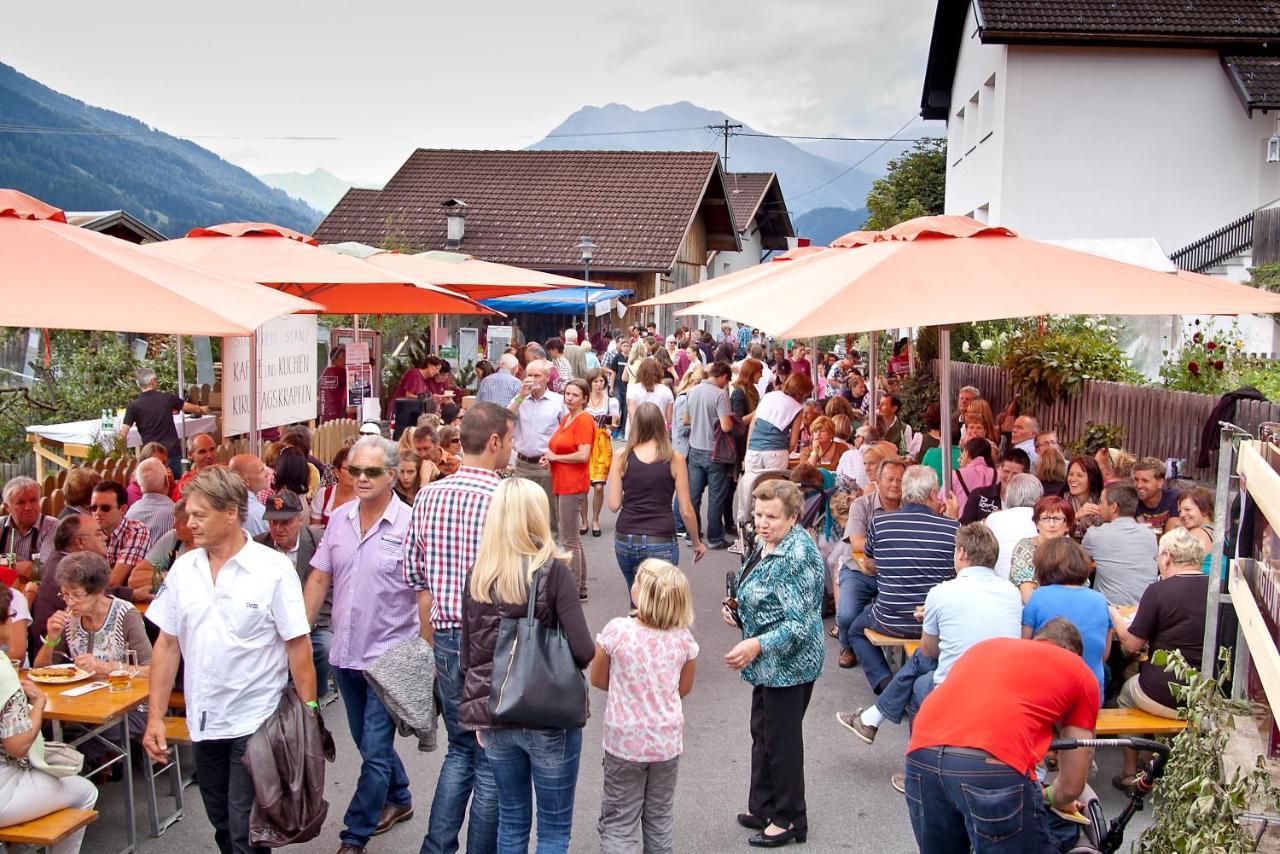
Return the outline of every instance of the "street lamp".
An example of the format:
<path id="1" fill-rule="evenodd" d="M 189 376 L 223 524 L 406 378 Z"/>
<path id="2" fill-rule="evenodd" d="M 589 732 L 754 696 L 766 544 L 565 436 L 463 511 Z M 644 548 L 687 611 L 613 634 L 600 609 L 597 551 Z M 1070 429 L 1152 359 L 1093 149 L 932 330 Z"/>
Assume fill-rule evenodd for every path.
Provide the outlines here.
<path id="1" fill-rule="evenodd" d="M 583 335 L 584 339 L 588 337 L 589 325 L 589 305 L 590 265 L 596 244 L 594 244 L 589 236 L 583 236 L 577 246 L 580 252 L 584 267 L 584 280 L 585 284 L 584 291 L 584 324 Z"/>

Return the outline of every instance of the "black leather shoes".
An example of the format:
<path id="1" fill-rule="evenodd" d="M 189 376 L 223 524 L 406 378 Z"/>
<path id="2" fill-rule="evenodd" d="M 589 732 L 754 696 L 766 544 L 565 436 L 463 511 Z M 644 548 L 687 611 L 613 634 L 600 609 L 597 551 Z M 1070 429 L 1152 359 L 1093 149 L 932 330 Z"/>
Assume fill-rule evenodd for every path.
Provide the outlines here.
<path id="1" fill-rule="evenodd" d="M 798 844 L 804 844 L 807 840 L 807 828 L 792 828 L 775 835 L 768 835 L 763 830 L 749 838 L 748 843 L 754 847 L 771 848 L 782 847 L 794 841 Z"/>
<path id="2" fill-rule="evenodd" d="M 748 812 L 737 814 L 736 820 L 739 825 L 745 828 L 755 830 L 762 830 L 769 825 L 769 820 L 758 817 Z"/>
<path id="3" fill-rule="evenodd" d="M 385 805 L 380 815 L 378 823 L 373 833 L 375 836 L 387 832 L 396 824 L 411 819 L 414 811 L 412 805 L 399 806 L 391 805 Z"/>

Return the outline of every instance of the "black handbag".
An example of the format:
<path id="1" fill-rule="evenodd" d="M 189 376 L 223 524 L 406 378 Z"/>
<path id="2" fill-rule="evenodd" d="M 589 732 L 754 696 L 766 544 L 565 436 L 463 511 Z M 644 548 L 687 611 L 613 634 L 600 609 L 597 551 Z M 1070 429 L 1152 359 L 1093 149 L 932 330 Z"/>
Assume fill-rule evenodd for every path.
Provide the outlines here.
<path id="1" fill-rule="evenodd" d="M 486 707 L 494 724 L 535 728 L 568 729 L 584 727 L 587 719 L 588 701 L 585 677 L 573 657 L 568 641 L 559 625 L 550 630 L 534 616 L 538 588 L 545 571 L 540 568 L 531 579 L 526 616 L 519 618 L 502 618 L 499 626 L 493 662 L 491 687 Z"/>

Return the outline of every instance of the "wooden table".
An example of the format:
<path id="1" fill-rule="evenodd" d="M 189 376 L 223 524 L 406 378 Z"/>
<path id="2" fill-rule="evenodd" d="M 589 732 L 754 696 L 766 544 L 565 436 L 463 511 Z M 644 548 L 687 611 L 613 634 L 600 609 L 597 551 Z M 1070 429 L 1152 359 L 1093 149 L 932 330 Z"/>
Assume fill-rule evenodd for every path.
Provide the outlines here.
<path id="1" fill-rule="evenodd" d="M 128 713 L 147 701 L 149 693 L 149 679 L 134 677 L 128 690 L 112 693 L 105 687 L 78 697 L 65 697 L 64 692 L 88 685 L 92 679 L 64 685 L 38 685 L 48 699 L 43 717 L 53 723 L 55 739 L 62 740 L 62 723 L 73 723 L 87 726 L 89 730 L 70 742 L 71 746 L 78 746 L 92 740 L 108 747 L 114 756 L 84 776 L 121 761 L 124 770 L 125 808 L 128 844 L 119 854 L 131 853 L 136 847 L 135 807 L 129 746 L 130 739 Z M 111 741 L 104 733 L 118 724 L 120 728 L 120 739 L 118 743 Z"/>

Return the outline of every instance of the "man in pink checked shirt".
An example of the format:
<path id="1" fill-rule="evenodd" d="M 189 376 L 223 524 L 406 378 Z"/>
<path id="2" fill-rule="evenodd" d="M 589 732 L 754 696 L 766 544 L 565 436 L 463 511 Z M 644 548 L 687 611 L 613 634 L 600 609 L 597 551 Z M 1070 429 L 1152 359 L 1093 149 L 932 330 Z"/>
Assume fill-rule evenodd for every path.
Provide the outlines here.
<path id="1" fill-rule="evenodd" d="M 492 495 L 500 481 L 496 472 L 509 464 L 515 433 L 515 412 L 492 403 L 475 403 L 461 421 L 462 464 L 456 473 L 424 487 L 415 498 L 405 550 L 405 579 L 416 592 L 422 636 L 433 643 L 438 686 L 449 743 L 436 788 L 422 854 L 450 854 L 458 850 L 458 836 L 471 801 L 466 850 L 471 854 L 491 854 L 496 850 L 498 810 L 495 778 L 473 733 L 459 727 L 458 708 L 463 692 L 463 675 L 459 661 L 462 626 L 463 591 L 475 560 Z"/>

